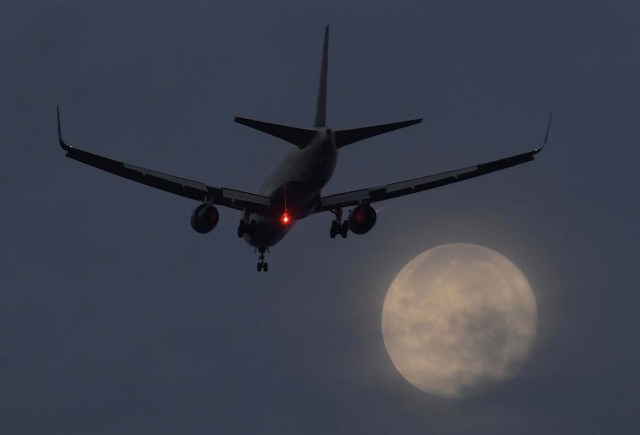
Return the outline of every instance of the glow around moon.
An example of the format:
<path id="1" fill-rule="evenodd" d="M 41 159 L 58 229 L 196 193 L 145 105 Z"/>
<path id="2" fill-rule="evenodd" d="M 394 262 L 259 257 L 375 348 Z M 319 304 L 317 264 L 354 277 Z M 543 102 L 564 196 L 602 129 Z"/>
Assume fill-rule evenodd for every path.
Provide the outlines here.
<path id="1" fill-rule="evenodd" d="M 437 247 L 418 255 L 404 267 L 392 282 L 384 302 L 382 317 L 382 329 L 385 345 L 393 363 L 406 380 L 427 393 L 446 398 L 459 398 L 474 395 L 495 384 L 513 377 L 524 363 L 535 339 L 537 319 L 537 303 L 527 279 L 517 267 L 503 255 L 484 247 L 467 244 L 450 244 Z"/>

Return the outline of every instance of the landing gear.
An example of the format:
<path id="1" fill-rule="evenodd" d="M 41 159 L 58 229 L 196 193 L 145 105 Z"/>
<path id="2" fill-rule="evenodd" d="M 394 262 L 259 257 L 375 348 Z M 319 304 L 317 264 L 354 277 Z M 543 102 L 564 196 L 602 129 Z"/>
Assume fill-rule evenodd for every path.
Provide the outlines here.
<path id="1" fill-rule="evenodd" d="M 335 238 L 339 233 L 342 238 L 346 238 L 348 234 L 349 226 L 348 221 L 342 221 L 342 208 L 338 208 L 330 211 L 337 217 L 332 222 L 330 230 L 330 237 Z"/>
<path id="2" fill-rule="evenodd" d="M 267 272 L 268 270 L 268 263 L 264 261 L 265 259 L 265 253 L 266 249 L 264 248 L 260 248 L 259 250 L 260 254 L 259 257 L 259 261 L 257 264 L 257 271 L 260 272 L 262 271 Z"/>
<path id="3" fill-rule="evenodd" d="M 348 221 L 345 221 L 340 224 L 337 220 L 333 220 L 332 223 L 330 230 L 330 237 L 335 239 L 336 235 L 340 234 L 342 238 L 346 238 L 348 234 L 348 228 L 349 230 Z"/>

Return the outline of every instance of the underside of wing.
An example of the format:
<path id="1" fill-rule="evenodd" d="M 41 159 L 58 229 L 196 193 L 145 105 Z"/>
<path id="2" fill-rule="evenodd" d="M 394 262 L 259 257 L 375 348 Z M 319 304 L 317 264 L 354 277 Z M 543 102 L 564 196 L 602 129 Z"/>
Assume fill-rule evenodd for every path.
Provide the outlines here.
<path id="1" fill-rule="evenodd" d="M 375 187 L 326 196 L 321 198 L 321 202 L 315 212 L 331 210 L 340 207 L 346 207 L 364 203 L 371 203 L 390 199 L 439 187 L 487 174 L 514 166 L 533 160 L 535 155 L 539 150 L 529 152 L 506 158 L 460 169 Z"/>
<path id="2" fill-rule="evenodd" d="M 549 118 L 542 146 L 525 153 L 497 160 L 446 172 L 389 184 L 321 197 L 320 204 L 314 212 L 316 213 L 359 204 L 366 204 L 386 200 L 443 186 L 505 169 L 534 160 L 535 156 L 544 148 L 548 141 L 553 113 L 552 111 Z"/>
<path id="3" fill-rule="evenodd" d="M 203 183 L 175 176 L 132 165 L 95 154 L 70 146 L 63 141 L 61 132 L 59 108 L 57 113 L 58 125 L 58 136 L 59 144 L 63 149 L 68 157 L 94 167 L 146 185 L 197 201 L 210 203 L 240 210 L 260 211 L 270 206 L 271 199 L 264 196 L 227 188 L 209 186 Z"/>

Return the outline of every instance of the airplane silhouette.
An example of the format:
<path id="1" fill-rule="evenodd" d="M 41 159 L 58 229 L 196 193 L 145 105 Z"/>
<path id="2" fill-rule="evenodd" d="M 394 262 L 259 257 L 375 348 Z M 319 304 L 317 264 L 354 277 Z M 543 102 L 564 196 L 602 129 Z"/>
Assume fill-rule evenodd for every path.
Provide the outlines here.
<path id="1" fill-rule="evenodd" d="M 279 138 L 294 145 L 264 180 L 256 194 L 223 187 L 215 187 L 199 182 L 120 162 L 67 145 L 62 138 L 59 106 L 57 110 L 58 143 L 70 158 L 128 179 L 200 202 L 191 215 L 191 226 L 199 233 L 207 233 L 214 229 L 220 219 L 216 204 L 243 212 L 236 234 L 259 251 L 258 271 L 268 271 L 265 255 L 269 248 L 282 240 L 296 222 L 313 214 L 328 211 L 335 215 L 330 228 L 329 236 L 346 238 L 349 231 L 358 234 L 364 234 L 371 230 L 376 221 L 376 212 L 371 203 L 390 199 L 439 187 L 501 170 L 533 160 L 547 143 L 553 112 L 550 116 L 542 145 L 528 152 L 472 166 L 418 178 L 326 196 L 322 196 L 322 189 L 331 178 L 337 163 L 338 150 L 357 141 L 420 123 L 422 119 L 412 120 L 345 130 L 333 130 L 326 125 L 327 84 L 329 25 L 325 29 L 314 129 L 304 129 L 238 117 L 234 121 Z M 344 207 L 353 207 L 347 218 L 343 219 Z"/>

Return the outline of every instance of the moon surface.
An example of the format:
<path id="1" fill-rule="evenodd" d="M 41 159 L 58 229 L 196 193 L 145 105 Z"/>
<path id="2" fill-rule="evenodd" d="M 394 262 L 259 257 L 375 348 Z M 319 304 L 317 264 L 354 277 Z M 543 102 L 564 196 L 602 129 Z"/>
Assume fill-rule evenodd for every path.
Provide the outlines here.
<path id="1" fill-rule="evenodd" d="M 424 392 L 444 398 L 462 398 L 475 395 L 498 383 L 513 377 L 525 361 L 535 339 L 537 320 L 537 302 L 526 277 L 510 260 L 493 250 L 473 244 L 449 244 L 439 246 L 424 252 L 409 262 L 394 279 L 385 298 L 382 315 L 382 328 L 384 343 L 394 365 L 406 380 Z"/>

